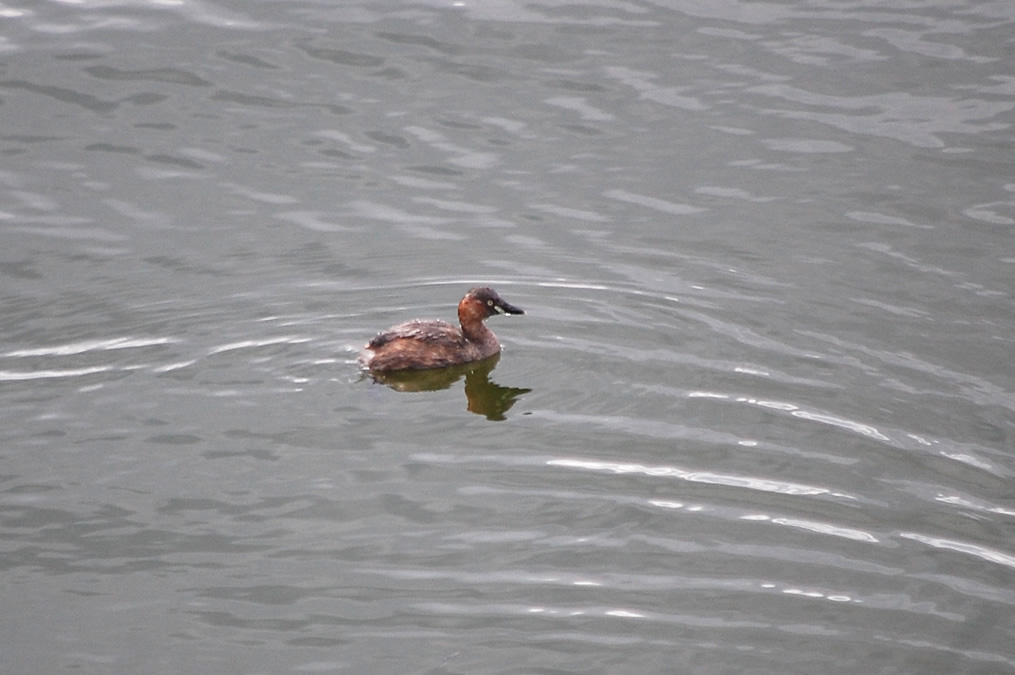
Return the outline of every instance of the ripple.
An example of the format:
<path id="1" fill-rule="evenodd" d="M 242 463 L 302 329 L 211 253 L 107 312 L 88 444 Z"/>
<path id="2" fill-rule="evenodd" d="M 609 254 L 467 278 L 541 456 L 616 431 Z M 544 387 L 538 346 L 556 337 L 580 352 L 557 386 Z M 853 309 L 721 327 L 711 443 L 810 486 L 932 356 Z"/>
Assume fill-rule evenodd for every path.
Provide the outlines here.
<path id="1" fill-rule="evenodd" d="M 213 347 L 208 350 L 207 355 L 211 356 L 233 351 L 265 347 L 280 344 L 299 344 L 309 342 L 310 338 L 295 335 L 247 340 L 243 340 L 224 344 Z"/>
<path id="2" fill-rule="evenodd" d="M 161 82 L 166 83 L 197 87 L 212 87 L 212 83 L 189 72 L 181 70 L 168 68 L 141 70 L 125 70 L 108 66 L 92 66 L 84 68 L 84 71 L 96 78 L 110 80 Z"/>
<path id="3" fill-rule="evenodd" d="M 784 152 L 811 154 L 854 152 L 854 147 L 835 141 L 799 138 L 783 138 L 781 139 L 762 139 L 762 143 L 771 149 Z"/>
<path id="4" fill-rule="evenodd" d="M 113 370 L 113 368 L 108 366 L 96 366 L 92 367 L 73 369 L 62 369 L 27 371 L 0 371 L 0 381 L 27 381 L 41 379 L 49 379 L 70 378 L 93 374 Z"/>
<path id="5" fill-rule="evenodd" d="M 544 103 L 577 113 L 582 120 L 587 121 L 596 121 L 601 122 L 614 120 L 615 116 L 599 109 L 589 103 L 587 99 L 583 97 L 569 97 L 560 96 L 547 98 Z"/>
<path id="6" fill-rule="evenodd" d="M 180 340 L 169 337 L 146 338 L 121 337 L 77 342 L 47 347 L 20 349 L 5 353 L 3 356 L 10 357 L 60 356 L 80 354 L 95 351 L 103 351 L 138 348 L 175 343 Z"/>
<path id="7" fill-rule="evenodd" d="M 930 362 L 914 354 L 894 350 L 882 349 L 849 341 L 837 336 L 802 329 L 800 333 L 872 358 L 879 362 L 898 367 L 928 376 L 957 388 L 965 399 L 984 405 L 997 405 L 1015 413 L 1015 392 L 1009 391 L 997 384 L 979 376 L 961 372 L 943 365 Z"/>
<path id="8" fill-rule="evenodd" d="M 649 466 L 637 464 L 594 460 L 568 459 L 555 459 L 547 461 L 547 466 L 552 466 L 618 474 L 628 474 L 635 473 L 653 477 L 674 478 L 690 482 L 741 488 L 793 496 L 819 496 L 826 495 L 839 498 L 854 499 L 852 496 L 825 488 L 749 476 L 739 476 L 699 471 L 692 471 L 673 466 Z"/>
<path id="9" fill-rule="evenodd" d="M 944 148 L 947 144 L 941 139 L 941 134 L 963 134 L 974 135 L 1007 129 L 1007 125 L 1000 122 L 987 122 L 1015 109 L 1015 103 L 966 98 L 956 99 L 913 95 L 907 92 L 894 92 L 857 96 L 842 96 L 817 93 L 787 84 L 766 84 L 753 87 L 748 90 L 752 93 L 811 107 L 816 110 L 801 110 L 779 109 L 771 111 L 785 118 L 813 121 L 841 129 L 857 136 L 870 135 L 891 138 L 916 147 L 929 148 Z M 838 112 L 822 112 L 816 108 Z"/>
<path id="10" fill-rule="evenodd" d="M 690 215 L 705 212 L 706 208 L 698 207 L 687 204 L 677 203 L 646 195 L 639 194 L 619 189 L 612 189 L 604 192 L 604 196 L 616 200 L 633 204 L 672 215 Z"/>
<path id="11" fill-rule="evenodd" d="M 778 525 L 796 528 L 821 534 L 844 538 L 865 543 L 879 543 L 879 539 L 871 533 L 853 528 L 848 528 L 828 523 L 794 518 L 778 517 L 772 517 L 765 515 L 745 515 L 742 519 L 747 520 L 769 522 Z"/>
<path id="12" fill-rule="evenodd" d="M 678 108 L 690 111 L 704 111 L 710 108 L 697 97 L 688 95 L 688 87 L 666 87 L 653 81 L 661 76 L 656 73 L 636 70 L 621 66 L 609 66 L 604 69 L 606 76 L 618 80 L 623 84 L 635 90 L 638 94 L 639 98 L 670 107 Z"/>
<path id="13" fill-rule="evenodd" d="M 759 399 L 744 397 L 733 397 L 723 394 L 711 392 L 691 392 L 687 395 L 691 398 L 706 398 L 722 400 L 732 400 L 739 403 L 745 403 L 768 409 L 789 413 L 795 417 L 846 429 L 877 440 L 886 442 L 892 440 L 872 426 L 826 413 L 803 409 L 796 404 L 790 402 Z"/>
<path id="14" fill-rule="evenodd" d="M 450 155 L 445 161 L 450 164 L 469 169 L 487 169 L 492 168 L 501 162 L 499 155 L 495 153 L 477 151 L 462 145 L 451 142 L 445 134 L 423 127 L 412 125 L 404 128 L 405 133 L 418 139 L 427 145 Z"/>
<path id="15" fill-rule="evenodd" d="M 331 221 L 331 214 L 312 211 L 289 211 L 277 213 L 275 217 L 284 221 L 291 222 L 310 231 L 327 233 L 338 232 L 348 232 L 351 228 Z"/>
<path id="16" fill-rule="evenodd" d="M 937 537 L 911 532 L 900 532 L 899 537 L 920 542 L 934 548 L 949 550 L 972 556 L 1000 565 L 1011 568 L 1015 568 L 1015 555 L 980 545 Z"/>
<path id="17" fill-rule="evenodd" d="M 119 102 L 106 101 L 90 94 L 80 92 L 73 89 L 51 85 L 43 85 L 24 80 L 0 80 L 0 88 L 17 89 L 47 97 L 63 103 L 74 105 L 96 113 L 107 114 L 119 108 Z"/>

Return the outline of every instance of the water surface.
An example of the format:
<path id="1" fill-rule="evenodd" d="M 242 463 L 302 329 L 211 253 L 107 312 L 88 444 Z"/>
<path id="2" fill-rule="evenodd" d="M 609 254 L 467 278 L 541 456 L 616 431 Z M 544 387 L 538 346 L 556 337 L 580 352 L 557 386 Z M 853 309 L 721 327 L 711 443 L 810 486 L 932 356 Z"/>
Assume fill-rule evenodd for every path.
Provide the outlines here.
<path id="1" fill-rule="evenodd" d="M 0 240 L 0 582 L 2 672 L 742 673 L 996 673 L 1014 670 L 1015 380 L 1012 376 L 1015 174 L 1012 170 L 1015 87 L 1011 3 L 712 3 L 184 2 L 51 2 L 0 5 Z M 458 298 L 476 284 L 491 285 L 527 314 L 489 322 L 506 348 L 497 363 L 425 383 L 378 383 L 358 371 L 355 352 L 377 330 L 414 316 L 452 319 Z"/>

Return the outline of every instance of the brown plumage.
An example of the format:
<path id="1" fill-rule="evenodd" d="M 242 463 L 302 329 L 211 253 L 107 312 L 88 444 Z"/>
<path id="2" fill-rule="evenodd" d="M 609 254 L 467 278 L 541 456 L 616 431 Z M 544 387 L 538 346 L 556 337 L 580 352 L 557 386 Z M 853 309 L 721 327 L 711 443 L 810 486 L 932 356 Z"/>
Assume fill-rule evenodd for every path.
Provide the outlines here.
<path id="1" fill-rule="evenodd" d="M 491 287 L 472 288 L 457 305 L 460 328 L 439 320 L 412 320 L 392 327 L 378 334 L 365 346 L 360 355 L 360 363 L 369 369 L 380 372 L 436 368 L 476 361 L 492 356 L 501 350 L 496 336 L 482 321 L 497 314 L 525 314 L 522 310 L 507 303 Z"/>

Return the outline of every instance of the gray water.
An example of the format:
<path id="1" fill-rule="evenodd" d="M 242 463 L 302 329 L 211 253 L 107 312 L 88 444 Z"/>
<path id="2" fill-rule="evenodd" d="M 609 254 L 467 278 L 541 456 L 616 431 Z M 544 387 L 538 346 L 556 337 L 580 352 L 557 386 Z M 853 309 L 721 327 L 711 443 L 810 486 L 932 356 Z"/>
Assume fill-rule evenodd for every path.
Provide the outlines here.
<path id="1" fill-rule="evenodd" d="M 1015 2 L 604 2 L 13 1 L 0 8 L 0 673 L 999 673 L 1015 671 L 1015 282 Z M 527 314 L 489 321 L 505 348 L 494 368 L 423 382 L 378 383 L 358 370 L 355 353 L 379 329 L 414 316 L 452 319 L 458 298 L 476 284 L 490 285 Z"/>

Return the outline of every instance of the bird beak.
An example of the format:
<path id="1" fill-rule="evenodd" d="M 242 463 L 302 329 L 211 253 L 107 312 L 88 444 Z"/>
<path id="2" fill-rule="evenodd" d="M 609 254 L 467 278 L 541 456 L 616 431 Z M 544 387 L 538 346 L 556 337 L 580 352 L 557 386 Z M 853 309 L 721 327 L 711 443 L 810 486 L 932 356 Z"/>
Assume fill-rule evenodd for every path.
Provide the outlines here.
<path id="1" fill-rule="evenodd" d="M 511 314 L 520 315 L 525 314 L 523 310 L 510 304 L 502 301 L 493 308 L 499 313 L 504 314 Z"/>

